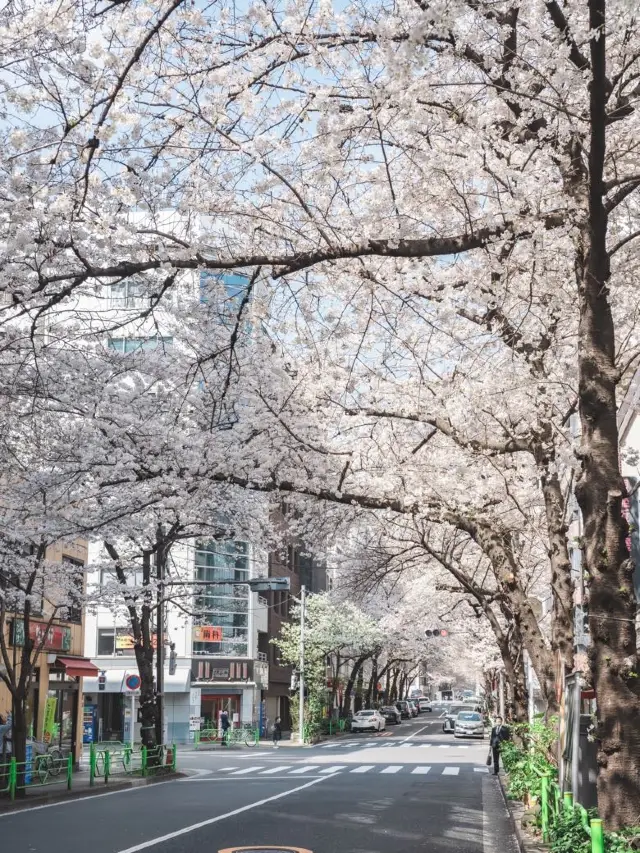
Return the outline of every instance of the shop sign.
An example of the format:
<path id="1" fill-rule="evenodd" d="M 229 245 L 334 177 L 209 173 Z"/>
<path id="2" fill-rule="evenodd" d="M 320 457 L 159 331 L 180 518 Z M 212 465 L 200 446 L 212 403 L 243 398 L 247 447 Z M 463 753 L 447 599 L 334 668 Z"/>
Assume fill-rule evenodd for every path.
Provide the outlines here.
<path id="1" fill-rule="evenodd" d="M 256 686 L 260 689 L 267 690 L 269 685 L 269 667 L 268 663 L 257 661 L 255 661 L 253 665 L 254 675 L 254 679 Z"/>
<path id="2" fill-rule="evenodd" d="M 117 633 L 115 639 L 115 647 L 116 651 L 129 650 L 133 650 L 135 646 L 135 641 L 133 635 L 126 633 Z M 153 650 L 157 649 L 157 634 L 153 633 L 151 636 L 151 643 Z M 169 644 L 166 635 L 164 645 Z"/>
<path id="3" fill-rule="evenodd" d="M 202 723 L 202 718 L 199 716 L 189 716 L 189 731 L 200 731 Z"/>
<path id="4" fill-rule="evenodd" d="M 55 625 L 48 625 L 48 623 L 30 620 L 29 625 L 29 636 L 36 649 L 70 652 L 72 645 L 72 633 L 70 627 Z M 24 622 L 20 620 L 14 620 L 12 624 L 12 645 L 17 646 L 24 646 L 25 639 Z"/>
<path id="5" fill-rule="evenodd" d="M 252 680 L 253 674 L 253 666 L 255 662 L 244 660 L 236 661 L 214 660 L 199 660 L 193 664 L 192 671 L 193 680 L 200 682 L 215 681 L 246 682 Z"/>
<path id="6" fill-rule="evenodd" d="M 223 638 L 223 631 L 221 627 L 206 625 L 201 626 L 195 626 L 193 629 L 193 640 L 197 642 L 222 642 Z"/>

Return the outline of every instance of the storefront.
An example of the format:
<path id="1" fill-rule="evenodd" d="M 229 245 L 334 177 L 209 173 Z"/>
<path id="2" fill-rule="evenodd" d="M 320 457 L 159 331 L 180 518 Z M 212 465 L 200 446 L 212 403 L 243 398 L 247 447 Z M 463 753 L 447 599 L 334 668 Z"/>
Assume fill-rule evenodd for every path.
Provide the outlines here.
<path id="1" fill-rule="evenodd" d="M 254 680 L 254 661 L 245 659 L 208 659 L 194 660 L 192 666 L 192 687 L 200 689 L 200 708 L 194 712 L 201 717 L 203 729 L 217 726 L 220 714 L 223 710 L 228 712 L 231 723 L 237 726 L 245 724 L 258 724 L 260 712 L 260 688 Z M 258 676 L 263 677 L 263 667 Z"/>

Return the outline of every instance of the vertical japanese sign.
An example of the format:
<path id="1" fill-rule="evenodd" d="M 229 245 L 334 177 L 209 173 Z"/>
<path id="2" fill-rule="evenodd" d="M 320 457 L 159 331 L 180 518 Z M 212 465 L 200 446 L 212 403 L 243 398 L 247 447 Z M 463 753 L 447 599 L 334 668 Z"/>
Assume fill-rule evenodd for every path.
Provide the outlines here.
<path id="1" fill-rule="evenodd" d="M 49 697 L 46 701 L 43 732 L 43 739 L 46 743 L 50 743 L 54 735 L 56 724 L 57 698 L 53 697 Z"/>

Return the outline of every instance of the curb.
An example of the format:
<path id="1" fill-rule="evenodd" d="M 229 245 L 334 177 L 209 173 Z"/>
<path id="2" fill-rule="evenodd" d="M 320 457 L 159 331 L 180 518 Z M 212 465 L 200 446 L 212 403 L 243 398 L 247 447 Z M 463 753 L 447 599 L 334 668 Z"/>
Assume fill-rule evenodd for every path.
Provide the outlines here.
<path id="1" fill-rule="evenodd" d="M 520 853 L 540 853 L 549 849 L 548 845 L 536 839 L 528 837 L 523 830 L 520 820 L 525 811 L 524 806 L 520 801 L 510 800 L 507 795 L 504 784 L 505 777 L 502 772 L 498 776 L 500 790 L 513 827 L 515 836 L 518 842 Z"/>
<path id="2" fill-rule="evenodd" d="M 107 793 L 113 793 L 184 778 L 188 774 L 178 771 L 177 772 L 155 777 L 138 778 L 111 784 L 98 784 L 93 787 L 84 787 L 80 789 L 65 790 L 47 794 L 30 795 L 21 800 L 14 800 L 0 801 L 0 816 L 29 809 L 35 807 L 89 798 Z"/>

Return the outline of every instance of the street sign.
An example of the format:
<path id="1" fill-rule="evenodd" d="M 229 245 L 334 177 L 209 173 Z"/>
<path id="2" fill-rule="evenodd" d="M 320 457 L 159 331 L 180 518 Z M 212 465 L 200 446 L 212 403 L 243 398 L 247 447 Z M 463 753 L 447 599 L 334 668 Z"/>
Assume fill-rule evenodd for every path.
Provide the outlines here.
<path id="1" fill-rule="evenodd" d="M 202 718 L 199 716 L 189 716 L 189 731 L 200 731 L 202 723 Z"/>
<path id="2" fill-rule="evenodd" d="M 140 689 L 141 683 L 141 679 L 139 675 L 140 674 L 132 673 L 127 675 L 125 679 L 125 685 L 128 691 L 132 692 Z"/>

